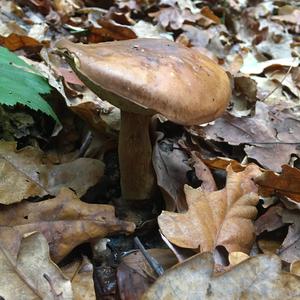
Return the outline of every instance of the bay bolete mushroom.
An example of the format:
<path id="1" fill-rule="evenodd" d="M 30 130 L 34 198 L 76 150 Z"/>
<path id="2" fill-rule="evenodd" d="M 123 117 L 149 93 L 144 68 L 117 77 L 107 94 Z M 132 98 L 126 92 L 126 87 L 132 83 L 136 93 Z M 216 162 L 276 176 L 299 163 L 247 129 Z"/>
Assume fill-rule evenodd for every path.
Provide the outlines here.
<path id="1" fill-rule="evenodd" d="M 144 200 L 150 198 L 154 187 L 154 174 L 152 166 L 152 147 L 149 132 L 150 117 L 158 113 L 177 124 L 188 125 L 194 125 L 209 122 L 220 116 L 227 107 L 231 94 L 229 79 L 221 67 L 208 58 L 197 51 L 171 41 L 158 39 L 132 39 L 134 40 L 118 41 L 95 44 L 75 44 L 66 40 L 59 41 L 56 46 L 64 55 L 75 72 L 84 83 L 101 98 L 110 102 L 121 109 L 121 125 L 119 139 L 119 157 L 121 181 L 122 198 L 133 200 Z"/>

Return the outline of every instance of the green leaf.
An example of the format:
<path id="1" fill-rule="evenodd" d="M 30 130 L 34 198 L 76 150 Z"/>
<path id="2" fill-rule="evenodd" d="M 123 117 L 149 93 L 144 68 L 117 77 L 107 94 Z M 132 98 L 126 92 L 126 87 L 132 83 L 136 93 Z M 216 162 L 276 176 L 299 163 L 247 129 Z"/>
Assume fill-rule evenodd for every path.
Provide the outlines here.
<path id="1" fill-rule="evenodd" d="M 29 65 L 16 55 L 5 48 L 0 47 L 0 104 L 12 106 L 18 103 L 26 106 L 36 111 L 38 110 L 52 117 L 56 122 L 60 123 L 55 113 L 47 102 L 42 98 L 40 94 L 50 94 L 51 88 L 47 81 L 40 75 L 35 72 L 33 67 Z"/>

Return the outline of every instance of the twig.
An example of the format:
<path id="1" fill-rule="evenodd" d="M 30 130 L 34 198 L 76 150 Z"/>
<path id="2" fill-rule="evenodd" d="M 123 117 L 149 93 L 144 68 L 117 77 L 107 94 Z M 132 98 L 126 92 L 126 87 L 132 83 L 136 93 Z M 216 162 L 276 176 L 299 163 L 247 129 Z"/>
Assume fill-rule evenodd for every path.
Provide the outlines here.
<path id="1" fill-rule="evenodd" d="M 162 266 L 158 263 L 156 259 L 151 256 L 146 250 L 140 241 L 138 237 L 135 237 L 134 240 L 135 244 L 139 249 L 144 256 L 147 261 L 151 267 L 155 272 L 158 276 L 160 276 L 164 274 L 164 270 Z"/>
<path id="2" fill-rule="evenodd" d="M 90 145 L 92 141 L 92 133 L 90 130 L 85 137 L 85 138 L 79 150 L 78 157 L 83 157 L 85 153 Z"/>
<path id="3" fill-rule="evenodd" d="M 276 87 L 265 97 L 261 100 L 263 102 L 272 94 L 276 91 L 287 77 L 291 71 L 292 67 L 293 67 L 293 63 L 292 63 L 287 72 Z M 294 59 L 295 61 L 295 58 Z"/>

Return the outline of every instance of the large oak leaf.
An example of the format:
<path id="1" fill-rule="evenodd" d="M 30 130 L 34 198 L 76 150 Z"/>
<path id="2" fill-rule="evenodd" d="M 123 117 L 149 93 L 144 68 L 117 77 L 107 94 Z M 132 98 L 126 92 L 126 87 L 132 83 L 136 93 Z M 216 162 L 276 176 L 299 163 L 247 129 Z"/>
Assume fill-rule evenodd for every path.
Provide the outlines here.
<path id="1" fill-rule="evenodd" d="M 134 231 L 135 226 L 133 223 L 122 221 L 116 218 L 114 207 L 109 205 L 93 204 L 83 203 L 70 189 L 62 189 L 58 196 L 55 198 L 35 203 L 25 201 L 21 203 L 11 205 L 3 208 L 0 212 L 0 232 L 8 227 L 12 227 L 16 230 L 23 234 L 34 231 L 39 231 L 46 237 L 50 247 L 50 252 L 51 256 L 54 261 L 59 261 L 75 247 L 80 244 L 89 241 L 94 238 L 102 238 L 108 235 L 120 233 L 130 233 Z"/>
<path id="2" fill-rule="evenodd" d="M 223 245 L 230 252 L 236 251 L 248 253 L 251 247 L 255 237 L 252 221 L 256 216 L 257 212 L 256 207 L 258 200 L 257 189 L 252 179 L 261 173 L 258 166 L 254 165 L 249 165 L 244 171 L 235 173 L 230 166 L 227 169 L 228 175 L 225 189 L 213 192 L 204 192 L 201 188 L 195 189 L 185 185 L 185 192 L 189 210 L 185 213 L 175 213 L 164 211 L 158 218 L 159 225 L 163 233 L 167 238 L 171 242 L 178 246 L 186 248 L 200 248 L 200 252 L 211 251 L 218 245 Z"/>

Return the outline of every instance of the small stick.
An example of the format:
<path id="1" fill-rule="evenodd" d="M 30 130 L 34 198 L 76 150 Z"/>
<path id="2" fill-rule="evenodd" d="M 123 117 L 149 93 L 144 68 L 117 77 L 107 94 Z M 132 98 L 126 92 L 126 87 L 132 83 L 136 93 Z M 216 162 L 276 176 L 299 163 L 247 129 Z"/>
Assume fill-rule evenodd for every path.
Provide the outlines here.
<path id="1" fill-rule="evenodd" d="M 90 145 L 92 141 L 92 133 L 90 130 L 85 137 L 83 142 L 79 150 L 78 158 L 79 157 L 83 157 L 85 153 Z"/>
<path id="2" fill-rule="evenodd" d="M 287 77 L 291 71 L 293 66 L 294 65 L 291 65 L 288 70 L 287 72 L 276 87 L 266 96 L 260 101 L 263 102 L 272 94 L 276 91 Z M 294 63 L 295 59 L 295 57 L 293 61 Z"/>
<path id="3" fill-rule="evenodd" d="M 143 245 L 140 241 L 138 237 L 135 237 L 134 240 L 135 244 L 139 249 L 144 256 L 147 261 L 151 267 L 155 272 L 158 276 L 159 276 L 163 275 L 164 271 L 163 267 L 158 263 L 156 259 L 151 256 L 146 250 Z"/>

